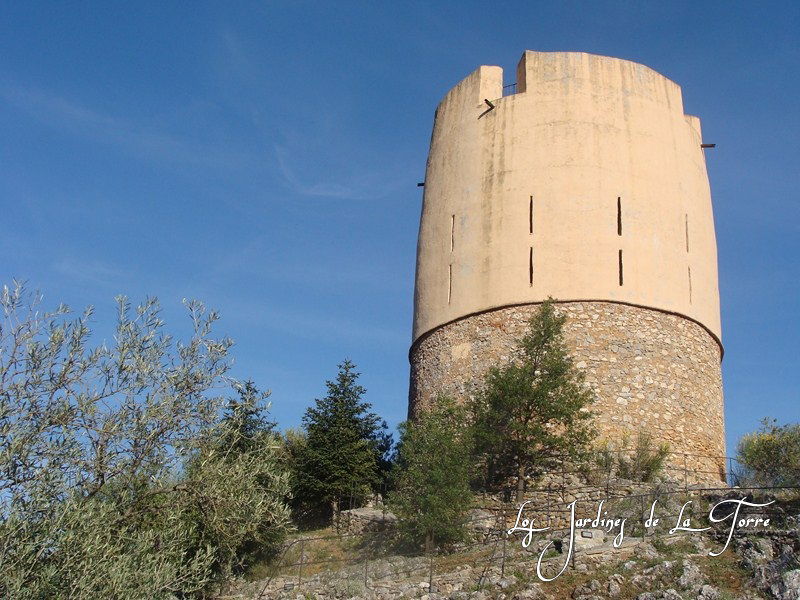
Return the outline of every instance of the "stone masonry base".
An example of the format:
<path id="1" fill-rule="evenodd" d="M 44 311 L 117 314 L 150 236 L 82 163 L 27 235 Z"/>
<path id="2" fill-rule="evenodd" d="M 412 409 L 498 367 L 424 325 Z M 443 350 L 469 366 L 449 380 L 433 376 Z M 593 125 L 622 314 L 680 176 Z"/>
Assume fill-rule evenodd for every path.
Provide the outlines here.
<path id="1" fill-rule="evenodd" d="M 582 301 L 557 303 L 556 310 L 568 317 L 565 327 L 565 337 L 577 367 L 585 373 L 587 383 L 593 387 L 599 399 L 593 408 L 600 438 L 617 444 L 624 434 L 635 435 L 637 431 L 647 431 L 657 440 L 669 443 L 671 452 L 667 463 L 674 479 L 688 475 L 688 483 L 718 483 L 725 480 L 723 403 L 720 345 L 702 326 L 681 316 L 619 303 Z M 470 395 L 471 382 L 477 382 L 489 367 L 510 360 L 514 355 L 517 341 L 523 334 L 539 305 L 520 305 L 485 312 L 463 318 L 434 330 L 416 341 L 410 353 L 411 370 L 409 414 L 412 418 L 424 411 L 439 393 L 463 400 Z"/>

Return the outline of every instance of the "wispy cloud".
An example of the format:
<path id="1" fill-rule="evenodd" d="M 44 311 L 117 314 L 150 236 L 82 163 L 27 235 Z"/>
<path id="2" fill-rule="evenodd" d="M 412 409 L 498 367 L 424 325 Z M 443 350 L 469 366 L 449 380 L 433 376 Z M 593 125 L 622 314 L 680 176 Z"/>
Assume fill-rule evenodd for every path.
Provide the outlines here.
<path id="1" fill-rule="evenodd" d="M 286 184 L 296 193 L 302 195 L 354 200 L 380 199 L 395 191 L 401 183 L 397 177 L 390 177 L 387 172 L 362 170 L 344 181 L 314 181 L 307 177 L 301 177 L 294 166 L 292 153 L 285 146 L 275 145 L 274 150 L 280 172 Z"/>
<path id="2" fill-rule="evenodd" d="M 80 260 L 70 257 L 65 257 L 56 261 L 53 265 L 53 269 L 59 274 L 76 283 L 88 284 L 107 287 L 117 287 L 120 282 L 124 280 L 126 275 L 124 271 L 110 264 L 95 259 L 85 260 Z"/>
<path id="3" fill-rule="evenodd" d="M 324 339 L 336 341 L 347 340 L 361 344 L 370 342 L 381 345 L 403 345 L 409 343 L 409 333 L 371 325 L 367 322 L 358 322 L 347 318 L 318 315 L 306 312 L 296 312 L 284 310 L 265 309 L 260 319 L 265 327 L 290 333 L 295 336 L 311 339 Z"/>
<path id="4" fill-rule="evenodd" d="M 220 306 L 224 306 L 223 317 L 226 321 L 246 321 L 248 329 L 269 330 L 287 333 L 293 338 L 316 340 L 323 340 L 340 344 L 344 341 L 356 344 L 369 344 L 375 346 L 403 346 L 409 344 L 409 331 L 387 328 L 365 319 L 357 319 L 345 314 L 323 314 L 312 308 L 289 308 L 285 306 L 271 305 L 247 299 L 229 297 L 224 299 L 216 298 Z M 201 293 L 199 297 L 209 297 Z M 357 312 L 355 305 L 352 312 Z"/>
<path id="5" fill-rule="evenodd" d="M 79 103 L 45 91 L 5 83 L 0 85 L 0 97 L 8 104 L 47 125 L 80 136 L 90 138 L 100 143 L 116 146 L 123 151 L 141 158 L 163 162 L 185 163 L 199 166 L 228 168 L 239 167 L 247 157 L 241 153 L 183 138 L 160 131 L 150 125 L 139 123 L 117 116 L 106 114 Z"/>
<path id="6" fill-rule="evenodd" d="M 388 270 L 384 264 L 367 259 L 362 255 L 352 256 L 345 260 L 335 255 L 319 255 L 312 261 L 300 253 L 286 252 L 276 253 L 267 235 L 259 235 L 246 240 L 236 240 L 203 261 L 203 269 L 198 270 L 192 279 L 193 285 L 209 280 L 217 280 L 246 276 L 250 281 L 271 282 L 283 285 L 297 286 L 334 292 L 352 289 L 387 291 L 394 293 L 410 293 L 409 286 L 413 285 L 412 271 L 408 271 L 408 277 L 398 276 L 397 270 Z"/>
<path id="7" fill-rule="evenodd" d="M 224 29 L 219 35 L 212 60 L 226 104 L 234 107 L 261 135 L 261 141 L 272 150 L 272 156 L 268 157 L 270 173 L 274 173 L 279 183 L 298 196 L 360 201 L 382 199 L 407 184 L 407 177 L 400 176 L 408 170 L 386 162 L 386 148 L 374 148 L 373 132 L 365 131 L 347 93 L 340 92 L 332 96 L 300 92 L 291 73 L 275 67 L 250 40 L 231 29 Z"/>
<path id="8" fill-rule="evenodd" d="M 216 62 L 219 74 L 229 80 L 234 80 L 241 83 L 251 84 L 263 76 L 253 58 L 253 54 L 247 47 L 242 38 L 233 29 L 225 28 L 219 36 L 219 58 Z"/>

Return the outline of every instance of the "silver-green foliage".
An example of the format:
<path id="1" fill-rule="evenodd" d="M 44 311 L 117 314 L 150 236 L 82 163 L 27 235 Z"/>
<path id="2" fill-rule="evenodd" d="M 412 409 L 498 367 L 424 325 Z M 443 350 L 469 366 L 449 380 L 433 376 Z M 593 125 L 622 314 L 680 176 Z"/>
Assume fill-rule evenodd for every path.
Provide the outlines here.
<path id="1" fill-rule="evenodd" d="M 186 343 L 175 342 L 164 333 L 157 300 L 150 299 L 133 309 L 124 297 L 118 298 L 118 322 L 112 344 L 89 347 L 91 308 L 74 319 L 66 305 L 49 312 L 42 310 L 41 297 L 18 284 L 2 288 L 0 327 L 0 596 L 18 598 L 172 598 L 199 595 L 230 574 L 241 560 L 240 547 L 261 540 L 274 543 L 288 526 L 288 475 L 280 464 L 279 441 L 274 434 L 249 451 L 233 453 L 217 441 L 230 438 L 219 412 L 233 381 L 227 375 L 231 339 L 213 339 L 210 328 L 219 315 L 195 301 L 185 302 L 192 322 L 192 334 Z"/>
<path id="2" fill-rule="evenodd" d="M 775 419 L 765 418 L 761 421 L 762 427 L 757 431 L 744 435 L 739 442 L 737 450 L 739 467 L 734 475 L 738 484 L 745 486 L 749 485 L 773 487 L 800 486 L 800 423 L 779 425 Z"/>

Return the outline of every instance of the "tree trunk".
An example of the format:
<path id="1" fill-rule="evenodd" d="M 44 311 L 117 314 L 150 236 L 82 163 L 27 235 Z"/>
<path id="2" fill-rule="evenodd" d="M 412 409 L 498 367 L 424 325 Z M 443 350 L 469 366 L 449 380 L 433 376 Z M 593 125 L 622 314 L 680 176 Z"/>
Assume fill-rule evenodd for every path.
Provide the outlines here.
<path id="1" fill-rule="evenodd" d="M 525 466 L 522 462 L 518 462 L 518 466 L 517 481 L 516 502 L 520 504 L 523 500 L 525 486 Z"/>

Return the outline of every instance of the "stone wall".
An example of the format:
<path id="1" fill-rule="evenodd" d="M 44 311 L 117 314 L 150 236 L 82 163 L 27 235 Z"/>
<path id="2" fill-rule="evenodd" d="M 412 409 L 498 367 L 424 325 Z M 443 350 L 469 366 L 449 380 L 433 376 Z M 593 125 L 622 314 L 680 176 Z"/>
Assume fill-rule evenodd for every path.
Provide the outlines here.
<path id="1" fill-rule="evenodd" d="M 585 373 L 587 383 L 595 389 L 599 400 L 594 407 L 600 437 L 619 442 L 623 434 L 634 434 L 639 430 L 648 431 L 658 440 L 668 442 L 672 453 L 668 460 L 675 476 L 687 467 L 690 482 L 718 482 L 725 479 L 724 421 L 720 346 L 707 330 L 695 322 L 673 314 L 619 303 L 585 301 L 557 303 L 556 311 L 566 314 L 565 336 L 577 366 Z M 469 397 L 471 385 L 491 366 L 514 358 L 517 342 L 539 305 L 522 305 L 489 311 L 463 318 L 434 330 L 416 341 L 410 352 L 411 372 L 409 414 L 413 417 L 428 406 L 440 392 L 461 399 Z"/>
<path id="2" fill-rule="evenodd" d="M 393 513 L 384 509 L 369 507 L 358 508 L 346 510 L 341 512 L 341 526 L 347 534 L 354 535 L 360 535 L 368 533 L 375 533 L 390 529 L 396 524 L 397 518 Z"/>

